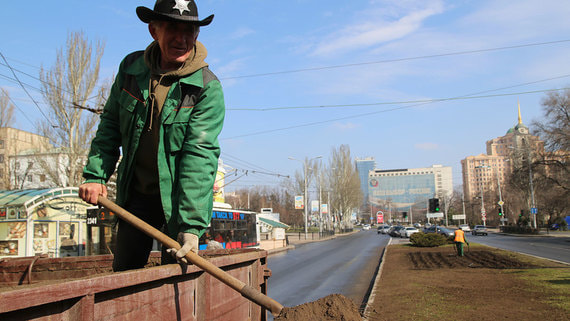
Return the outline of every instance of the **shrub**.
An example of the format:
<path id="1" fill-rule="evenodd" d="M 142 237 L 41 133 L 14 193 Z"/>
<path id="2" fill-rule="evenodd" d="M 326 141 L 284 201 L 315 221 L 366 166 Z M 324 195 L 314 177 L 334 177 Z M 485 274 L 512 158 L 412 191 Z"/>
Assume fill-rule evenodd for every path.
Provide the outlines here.
<path id="1" fill-rule="evenodd" d="M 433 233 L 428 233 L 418 232 L 420 233 L 415 233 L 411 235 L 410 240 L 412 246 L 423 247 L 435 247 L 443 245 L 448 242 L 448 238 L 444 235 Z"/>

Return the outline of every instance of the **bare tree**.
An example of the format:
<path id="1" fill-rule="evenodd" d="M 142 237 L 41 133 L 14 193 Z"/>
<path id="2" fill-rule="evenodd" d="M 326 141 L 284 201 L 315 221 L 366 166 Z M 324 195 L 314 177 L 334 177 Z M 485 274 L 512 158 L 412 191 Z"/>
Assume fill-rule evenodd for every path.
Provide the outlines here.
<path id="1" fill-rule="evenodd" d="M 544 116 L 544 121 L 533 121 L 532 125 L 537 133 L 545 142 L 546 150 L 550 152 L 560 150 L 570 151 L 570 89 L 567 89 L 563 92 L 550 92 L 542 101 L 542 105 Z"/>
<path id="2" fill-rule="evenodd" d="M 330 165 L 329 185 L 331 189 L 331 208 L 338 216 L 339 221 L 342 223 L 342 227 L 349 226 L 352 211 L 360 207 L 362 203 L 363 194 L 360 187 L 360 181 L 357 170 L 350 153 L 350 147 L 347 145 L 340 145 L 338 149 L 332 149 L 329 163 Z"/>
<path id="3" fill-rule="evenodd" d="M 82 181 L 81 172 L 87 153 L 89 144 L 94 134 L 98 119 L 97 114 L 85 109 L 97 109 L 102 106 L 107 89 L 104 85 L 95 96 L 99 75 L 100 62 L 104 49 L 103 43 L 97 43 L 94 52 L 91 44 L 82 32 L 75 32 L 69 34 L 65 48 L 59 50 L 54 66 L 49 70 L 41 70 L 40 77 L 43 87 L 43 95 L 50 108 L 50 118 L 41 122 L 39 127 L 42 135 L 48 137 L 57 150 L 58 157 L 47 159 L 38 159 L 38 162 L 49 178 L 59 186 L 76 186 Z M 92 97 L 96 100 L 94 107 L 87 106 Z M 62 178 L 61 171 L 66 174 Z"/>
<path id="4" fill-rule="evenodd" d="M 0 127 L 9 127 L 12 125 L 13 119 L 14 105 L 11 103 L 9 93 L 2 89 L 0 92 Z"/>

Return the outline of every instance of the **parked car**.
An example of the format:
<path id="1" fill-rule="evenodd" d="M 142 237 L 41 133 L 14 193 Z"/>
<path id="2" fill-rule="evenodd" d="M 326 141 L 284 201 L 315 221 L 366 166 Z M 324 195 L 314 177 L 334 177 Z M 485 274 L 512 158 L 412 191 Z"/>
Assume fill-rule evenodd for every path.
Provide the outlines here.
<path id="1" fill-rule="evenodd" d="M 412 234 L 417 233 L 420 231 L 415 227 L 405 227 L 405 228 L 400 230 L 400 236 L 402 237 L 409 238 Z"/>
<path id="2" fill-rule="evenodd" d="M 470 226 L 467 224 L 460 224 L 459 227 L 461 229 L 465 232 L 471 232 Z"/>
<path id="3" fill-rule="evenodd" d="M 552 224 L 549 229 L 552 230 L 558 230 L 560 229 L 560 225 L 556 223 L 554 224 Z"/>
<path id="4" fill-rule="evenodd" d="M 368 224 L 366 224 L 362 226 L 362 230 L 370 230 L 370 225 Z"/>
<path id="5" fill-rule="evenodd" d="M 472 230 L 472 235 L 488 235 L 488 232 L 486 226 L 482 225 L 475 225 L 473 229 Z"/>
<path id="6" fill-rule="evenodd" d="M 448 237 L 454 236 L 454 231 L 451 230 L 444 227 L 438 227 L 438 229 L 437 233 L 445 236 Z"/>
<path id="7" fill-rule="evenodd" d="M 394 227 L 393 227 L 389 233 L 390 236 L 395 237 L 400 237 L 400 232 L 404 227 L 399 225 Z"/>
<path id="8" fill-rule="evenodd" d="M 421 228 L 421 224 L 419 223 L 415 223 L 412 225 L 418 229 L 420 229 Z"/>
<path id="9" fill-rule="evenodd" d="M 382 234 L 388 234 L 388 233 L 392 226 L 390 225 L 384 225 L 383 229 L 381 231 Z"/>
<path id="10" fill-rule="evenodd" d="M 423 232 L 426 233 L 434 233 L 441 234 L 447 237 L 454 236 L 454 231 L 452 231 L 444 227 L 434 225 L 426 228 L 424 228 Z"/>

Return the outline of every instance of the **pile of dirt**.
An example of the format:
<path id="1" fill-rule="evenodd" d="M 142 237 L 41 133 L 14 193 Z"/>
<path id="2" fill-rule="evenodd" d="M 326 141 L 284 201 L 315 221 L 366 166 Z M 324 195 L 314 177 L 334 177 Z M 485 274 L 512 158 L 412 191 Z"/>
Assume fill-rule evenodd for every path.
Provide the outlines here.
<path id="1" fill-rule="evenodd" d="M 275 321 L 334 321 L 361 321 L 362 317 L 358 310 L 358 306 L 351 300 L 340 294 L 333 294 L 315 301 L 306 303 L 293 307 L 284 307 L 279 316 L 275 318 Z"/>
<path id="2" fill-rule="evenodd" d="M 531 268 L 535 267 L 527 263 L 523 263 L 513 258 L 504 256 L 487 250 L 478 250 L 465 252 L 465 256 L 459 257 L 455 252 L 444 252 L 440 250 L 436 252 L 416 251 L 407 254 L 415 269 L 451 268 L 462 268 L 466 267 L 471 268 L 511 269 Z"/>

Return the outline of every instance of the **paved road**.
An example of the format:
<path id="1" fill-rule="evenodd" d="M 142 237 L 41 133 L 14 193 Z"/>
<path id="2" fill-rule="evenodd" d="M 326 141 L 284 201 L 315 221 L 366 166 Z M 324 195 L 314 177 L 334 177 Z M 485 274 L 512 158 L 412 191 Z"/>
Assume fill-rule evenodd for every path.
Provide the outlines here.
<path id="1" fill-rule="evenodd" d="M 290 307 L 317 300 L 330 294 L 339 293 L 350 298 L 360 305 L 365 298 L 378 267 L 383 247 L 388 243 L 390 237 L 383 235 L 378 235 L 376 230 L 363 231 L 347 236 L 341 236 L 331 240 L 297 245 L 296 249 L 271 255 L 268 259 L 268 266 L 272 271 L 272 275 L 268 281 L 268 295 L 285 306 Z"/>
<path id="2" fill-rule="evenodd" d="M 568 263 L 570 263 L 570 237 L 527 236 L 514 236 L 491 233 L 487 236 L 473 236 L 467 233 L 467 240 L 470 242 L 475 242 L 499 248 L 523 253 Z"/>

